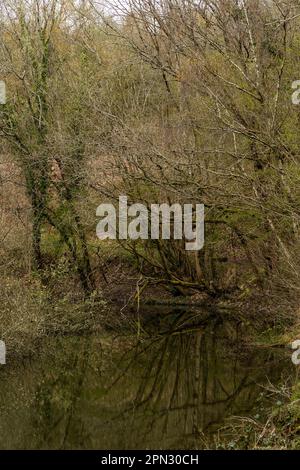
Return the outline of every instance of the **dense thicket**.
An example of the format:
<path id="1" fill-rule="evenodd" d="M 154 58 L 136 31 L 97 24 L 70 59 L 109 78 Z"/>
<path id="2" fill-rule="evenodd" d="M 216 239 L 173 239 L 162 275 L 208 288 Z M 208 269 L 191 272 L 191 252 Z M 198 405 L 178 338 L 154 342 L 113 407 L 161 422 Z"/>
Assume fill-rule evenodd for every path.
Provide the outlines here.
<path id="1" fill-rule="evenodd" d="M 141 240 L 123 243 L 123 248 L 133 253 L 142 276 L 140 285 L 163 284 L 178 294 L 205 292 L 212 297 L 228 295 L 240 300 L 254 294 L 271 297 L 281 309 L 294 305 L 299 293 L 299 204 L 300 200 L 299 143 L 299 107 L 292 104 L 292 83 L 299 78 L 300 5 L 298 1 L 229 0 L 209 1 L 175 0 L 134 0 L 102 5 L 95 2 L 1 0 L 0 75 L 7 85 L 8 102 L 0 108 L 2 199 L 3 222 L 0 237 L 2 253 L 23 253 L 27 269 L 45 273 L 50 266 L 59 266 L 63 258 L 66 271 L 76 272 L 86 296 L 95 290 L 98 281 L 94 275 L 97 258 L 94 251 L 105 249 L 105 241 L 97 242 L 95 231 L 95 211 L 98 204 L 117 199 L 120 194 L 127 194 L 129 202 L 158 203 L 204 203 L 206 209 L 205 248 L 189 254 L 181 241 Z M 53 246 L 50 260 L 45 246 Z M 30 247 L 24 242 L 29 236 L 31 240 Z"/>

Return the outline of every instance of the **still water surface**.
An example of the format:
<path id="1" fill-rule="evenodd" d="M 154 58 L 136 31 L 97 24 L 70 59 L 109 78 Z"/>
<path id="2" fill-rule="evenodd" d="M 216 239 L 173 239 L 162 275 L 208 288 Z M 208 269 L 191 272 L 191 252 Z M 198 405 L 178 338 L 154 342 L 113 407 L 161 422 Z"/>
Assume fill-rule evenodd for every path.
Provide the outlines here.
<path id="1" fill-rule="evenodd" d="M 259 419 L 268 413 L 275 398 L 268 393 L 269 386 L 280 387 L 288 375 L 293 373 L 289 354 L 269 349 L 245 349 L 242 339 L 244 334 L 242 325 L 222 319 L 214 312 L 174 310 L 159 313 L 153 310 L 146 315 L 147 320 L 137 328 L 132 320 L 126 334 L 114 330 L 98 335 L 53 337 L 45 339 L 38 354 L 18 365 L 2 367 L 0 371 L 0 449 L 32 449 L 196 449 L 216 447 L 223 438 L 222 431 L 233 416 L 249 416 Z M 224 438 L 230 441 L 230 432 Z"/>

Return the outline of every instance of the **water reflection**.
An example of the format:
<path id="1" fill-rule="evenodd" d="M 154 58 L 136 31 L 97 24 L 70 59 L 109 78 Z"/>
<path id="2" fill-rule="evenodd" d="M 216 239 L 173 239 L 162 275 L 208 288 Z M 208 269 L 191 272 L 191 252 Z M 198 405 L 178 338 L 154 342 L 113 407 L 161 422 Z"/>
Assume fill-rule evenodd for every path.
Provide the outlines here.
<path id="1" fill-rule="evenodd" d="M 283 374 L 288 373 L 289 359 L 280 353 L 267 350 L 245 350 L 243 325 L 228 321 L 215 312 L 173 310 L 145 316 L 147 320 L 139 329 L 140 335 L 122 335 L 114 333 L 98 336 L 49 338 L 43 346 L 39 357 L 16 368 L 1 370 L 0 413 L 0 448 L 94 448 L 103 449 L 168 448 L 195 448 L 210 447 L 215 435 L 225 419 L 231 416 L 252 414 L 265 405 L 262 399 L 263 384 L 269 379 L 275 384 L 281 382 Z"/>

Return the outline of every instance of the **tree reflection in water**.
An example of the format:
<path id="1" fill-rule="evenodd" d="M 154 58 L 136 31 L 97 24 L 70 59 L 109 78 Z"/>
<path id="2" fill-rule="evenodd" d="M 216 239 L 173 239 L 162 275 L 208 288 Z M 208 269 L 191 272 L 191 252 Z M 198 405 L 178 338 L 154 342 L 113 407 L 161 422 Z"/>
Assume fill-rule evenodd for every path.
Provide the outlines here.
<path id="1" fill-rule="evenodd" d="M 140 329 L 141 333 L 138 337 L 130 332 L 126 335 L 118 335 L 111 331 L 109 335 L 73 336 L 51 338 L 44 344 L 39 357 L 31 361 L 25 361 L 24 366 L 12 371 L 7 370 L 1 377 L 2 383 L 0 395 L 0 448 L 93 448 L 97 449 L 160 448 L 208 448 L 212 446 L 214 437 L 226 419 L 235 415 L 244 416 L 264 412 L 265 404 L 262 385 L 268 380 L 275 384 L 280 383 L 291 359 L 280 352 L 263 349 L 246 349 L 242 341 L 245 336 L 244 324 L 224 319 L 225 315 L 212 311 L 187 311 L 175 309 L 171 311 L 156 312 L 142 316 L 147 319 Z"/>

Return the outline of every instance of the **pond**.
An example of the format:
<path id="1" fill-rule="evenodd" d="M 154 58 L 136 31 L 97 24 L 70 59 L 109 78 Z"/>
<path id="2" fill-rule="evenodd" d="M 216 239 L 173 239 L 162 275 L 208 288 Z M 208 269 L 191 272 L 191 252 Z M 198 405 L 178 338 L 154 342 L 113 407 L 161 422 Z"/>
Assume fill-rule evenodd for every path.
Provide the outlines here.
<path id="1" fill-rule="evenodd" d="M 134 317 L 121 317 L 118 328 L 107 329 L 103 334 L 80 336 L 69 335 L 45 338 L 38 354 L 17 364 L 0 367 L 0 449 L 197 449 L 218 447 L 231 440 L 230 423 L 233 417 L 249 417 L 262 420 L 277 399 L 270 391 L 280 387 L 295 372 L 289 354 L 281 350 L 244 347 L 243 338 L 245 325 L 225 319 L 215 311 L 177 308 L 160 310 L 156 307 L 149 307 L 139 314 L 139 321 Z"/>

